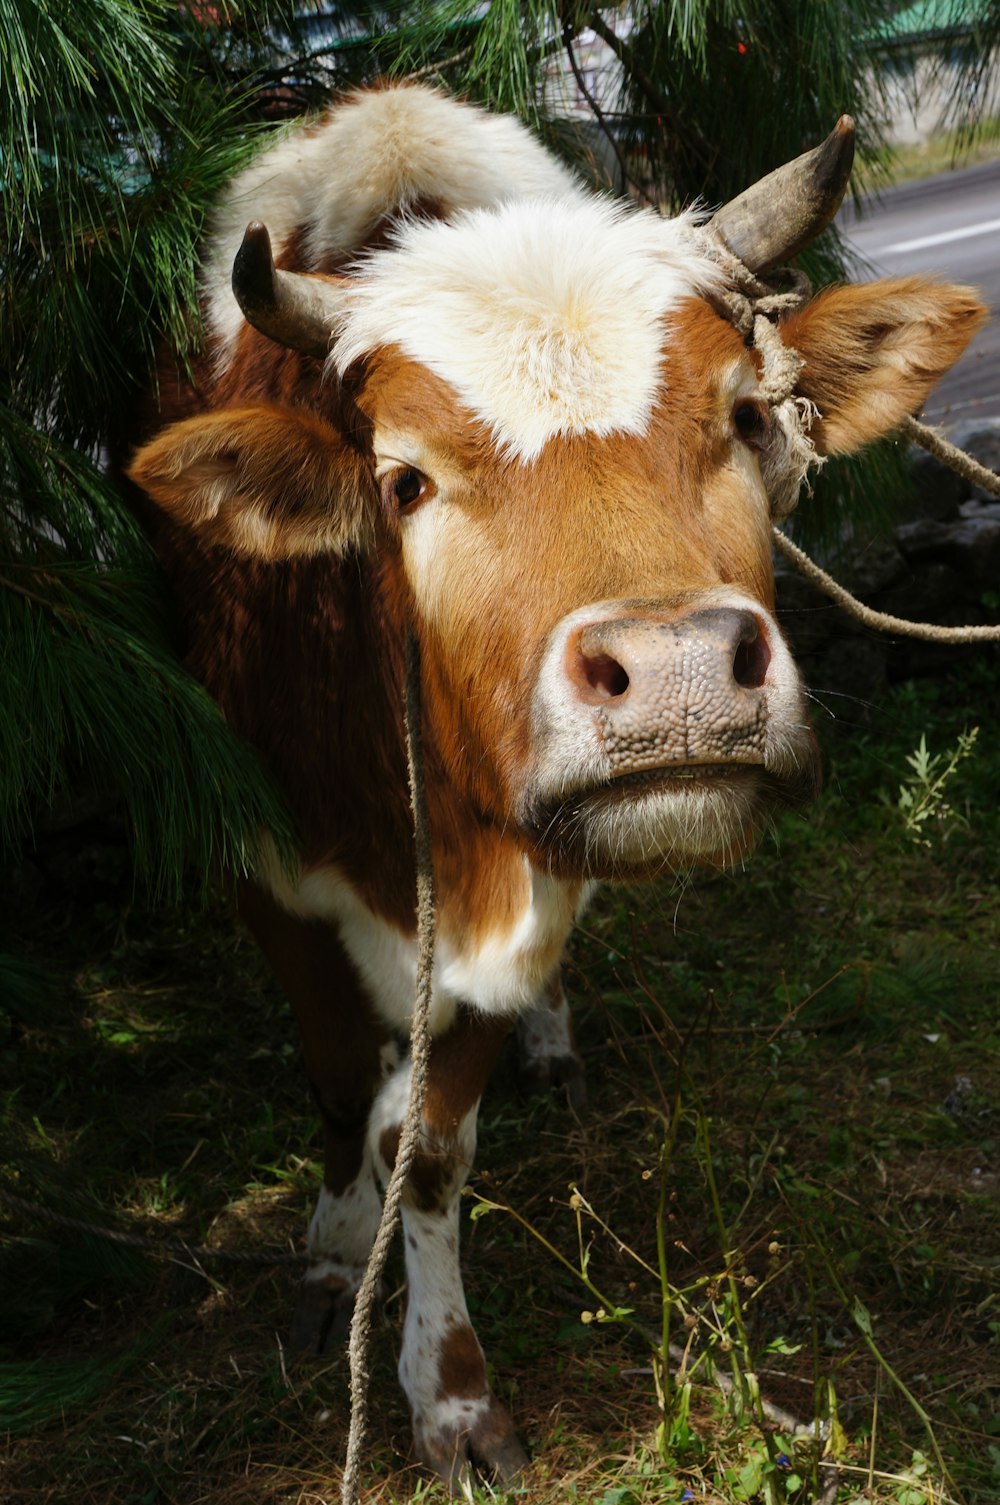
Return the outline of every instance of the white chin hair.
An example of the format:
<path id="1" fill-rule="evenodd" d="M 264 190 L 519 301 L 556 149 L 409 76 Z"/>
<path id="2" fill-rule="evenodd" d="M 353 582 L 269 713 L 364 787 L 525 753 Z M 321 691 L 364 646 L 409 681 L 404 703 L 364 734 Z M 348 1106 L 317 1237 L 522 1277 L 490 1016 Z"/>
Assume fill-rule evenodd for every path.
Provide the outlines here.
<path id="1" fill-rule="evenodd" d="M 675 793 L 659 790 L 624 800 L 586 803 L 575 815 L 576 839 L 585 855 L 586 866 L 595 872 L 628 874 L 629 870 L 646 869 L 661 863 L 665 870 L 708 859 L 727 865 L 745 850 L 747 837 L 758 828 L 758 811 L 752 788 L 729 788 L 722 790 L 701 789 Z"/>

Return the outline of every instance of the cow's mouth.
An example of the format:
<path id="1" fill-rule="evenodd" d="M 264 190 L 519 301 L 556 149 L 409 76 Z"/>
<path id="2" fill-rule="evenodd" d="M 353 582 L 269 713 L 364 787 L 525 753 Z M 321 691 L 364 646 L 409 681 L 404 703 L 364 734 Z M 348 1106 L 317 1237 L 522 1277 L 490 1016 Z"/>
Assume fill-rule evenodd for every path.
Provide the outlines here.
<path id="1" fill-rule="evenodd" d="M 777 778 L 760 763 L 714 763 L 671 764 L 619 775 L 604 782 L 564 793 L 534 810 L 530 822 L 531 834 L 549 868 L 562 874 L 607 879 L 633 879 L 691 865 L 728 866 L 740 860 L 752 847 L 774 805 L 804 802 L 815 790 L 811 770 L 801 768 L 794 777 Z"/>
<path id="2" fill-rule="evenodd" d="M 763 771 L 763 764 L 698 763 L 670 765 L 619 775 L 611 779 L 608 783 L 578 794 L 576 798 L 605 798 L 626 797 L 634 791 L 647 791 L 652 788 L 661 787 L 671 792 L 697 789 L 708 782 L 714 784 L 721 780 L 734 783 L 758 778 Z"/>
<path id="3" fill-rule="evenodd" d="M 744 791 L 748 785 L 758 783 L 765 773 L 762 764 L 712 762 L 708 763 L 671 764 L 614 775 L 601 782 L 561 792 L 558 798 L 546 802 L 534 815 L 532 823 L 536 830 L 565 819 L 578 819 L 582 812 L 638 801 L 660 792 L 668 796 L 686 796 L 708 791 L 713 798 L 723 797 L 730 788 Z"/>

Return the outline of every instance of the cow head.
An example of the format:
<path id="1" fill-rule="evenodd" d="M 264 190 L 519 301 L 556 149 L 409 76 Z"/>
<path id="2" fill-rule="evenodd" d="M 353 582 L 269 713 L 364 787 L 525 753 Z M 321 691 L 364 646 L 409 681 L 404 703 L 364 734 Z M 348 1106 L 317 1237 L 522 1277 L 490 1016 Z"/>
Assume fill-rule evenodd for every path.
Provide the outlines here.
<path id="1" fill-rule="evenodd" d="M 535 860 L 565 874 L 630 877 L 697 861 L 725 864 L 748 847 L 773 799 L 794 797 L 812 784 L 814 752 L 797 671 L 775 622 L 770 538 L 775 496 L 788 490 L 783 442 L 761 390 L 759 357 L 715 307 L 722 274 L 690 219 L 629 211 L 583 195 L 558 201 L 525 200 L 442 221 L 403 223 L 394 240 L 345 277 L 275 272 L 264 227 L 251 227 L 233 277 L 246 317 L 273 339 L 328 363 L 327 398 L 309 406 L 237 405 L 170 427 L 137 455 L 131 475 L 159 504 L 214 542 L 268 559 L 376 548 L 399 577 L 422 648 L 426 722 L 450 783 L 488 820 L 516 832 Z M 827 290 L 784 324 L 783 337 L 804 361 L 796 392 L 817 412 L 810 436 L 818 455 L 850 453 L 895 427 L 962 352 L 984 315 L 970 291 L 910 278 Z M 773 184 L 765 195 L 766 249 L 748 254 L 745 205 L 720 227 L 758 270 L 803 242 L 800 223 L 776 238 Z"/>

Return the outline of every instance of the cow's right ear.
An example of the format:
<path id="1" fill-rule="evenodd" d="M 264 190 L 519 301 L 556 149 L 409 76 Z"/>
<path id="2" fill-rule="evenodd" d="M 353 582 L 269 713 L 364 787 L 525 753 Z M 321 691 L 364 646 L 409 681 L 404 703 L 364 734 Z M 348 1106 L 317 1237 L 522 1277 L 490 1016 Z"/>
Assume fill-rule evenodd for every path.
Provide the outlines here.
<path id="1" fill-rule="evenodd" d="M 130 478 L 178 523 L 197 531 L 206 541 L 258 558 L 272 560 L 323 553 L 339 554 L 371 542 L 377 510 L 374 482 L 362 456 L 328 423 L 307 410 L 260 404 L 202 415 L 169 426 L 136 453 L 128 471 Z"/>

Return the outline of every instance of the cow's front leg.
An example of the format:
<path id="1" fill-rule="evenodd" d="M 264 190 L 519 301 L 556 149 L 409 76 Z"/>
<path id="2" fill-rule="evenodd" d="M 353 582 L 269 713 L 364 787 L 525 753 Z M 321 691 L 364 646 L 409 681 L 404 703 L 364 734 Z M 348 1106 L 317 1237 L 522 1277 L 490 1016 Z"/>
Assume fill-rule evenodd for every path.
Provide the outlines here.
<path id="1" fill-rule="evenodd" d="M 346 1337 L 382 1210 L 368 1125 L 373 1101 L 388 1071 L 395 1065 L 398 1053 L 386 1027 L 380 1022 L 331 922 L 291 915 L 261 886 L 246 881 L 239 889 L 239 909 L 287 993 L 301 1030 L 306 1070 L 324 1130 L 324 1179 L 308 1230 L 309 1262 L 291 1322 L 290 1346 L 318 1353 Z"/>
<path id="2" fill-rule="evenodd" d="M 399 1373 L 412 1415 L 415 1451 L 421 1460 L 457 1490 L 468 1478 L 472 1464 L 508 1483 L 527 1462 L 507 1409 L 495 1398 L 488 1384 L 484 1356 L 469 1319 L 459 1264 L 459 1197 L 475 1152 L 477 1111 L 481 1094 L 508 1030 L 509 1022 L 461 1008 L 452 1027 L 433 1041 L 423 1122 L 423 1138 L 404 1190 L 402 1211 L 408 1291 Z M 373 1117 L 373 1134 L 383 1174 L 388 1174 L 394 1161 L 409 1090 L 409 1065 L 395 1075 L 378 1100 Z"/>

